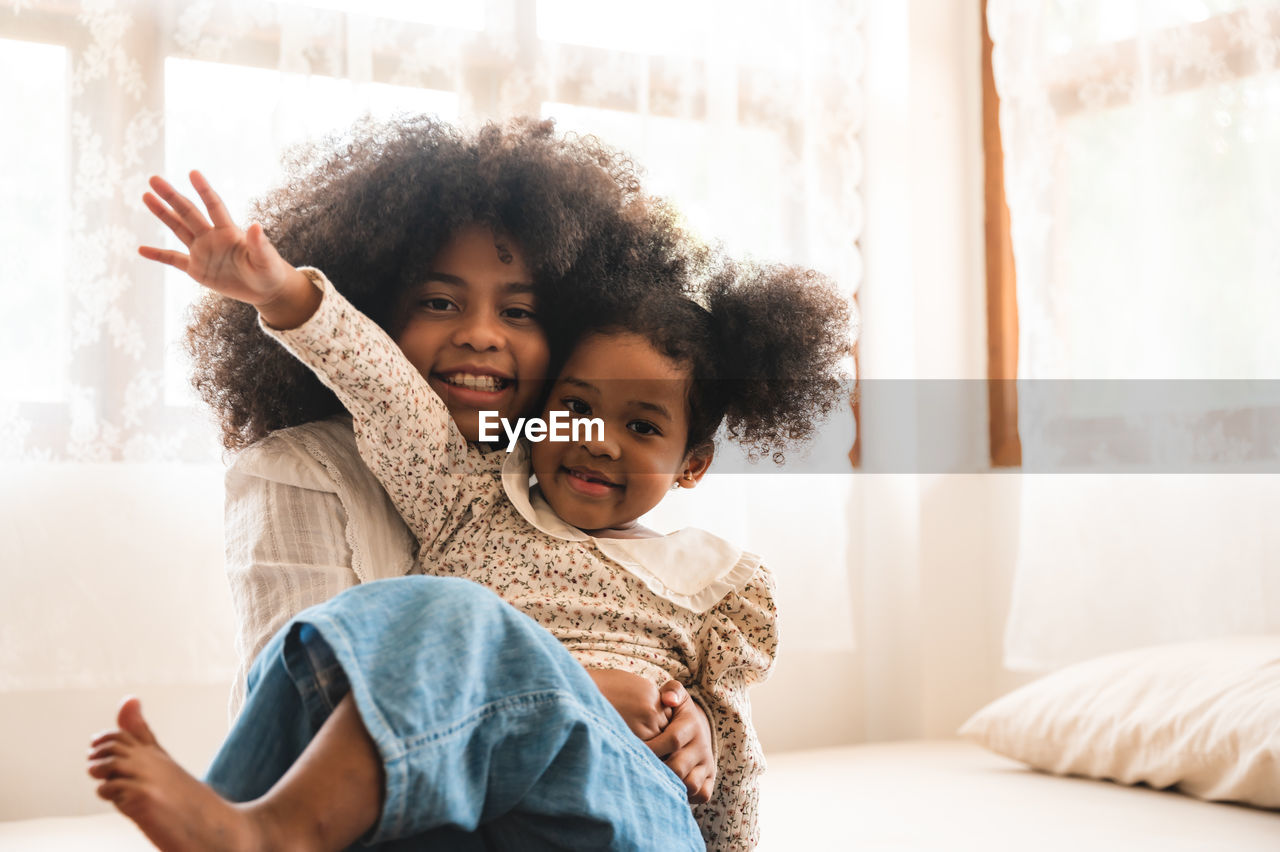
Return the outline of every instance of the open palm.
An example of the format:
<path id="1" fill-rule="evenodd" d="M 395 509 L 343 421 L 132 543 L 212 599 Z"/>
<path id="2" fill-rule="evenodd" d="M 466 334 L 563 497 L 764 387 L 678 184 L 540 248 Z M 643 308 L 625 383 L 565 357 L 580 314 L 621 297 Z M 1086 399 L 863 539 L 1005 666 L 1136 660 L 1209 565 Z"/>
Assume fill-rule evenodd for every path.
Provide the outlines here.
<path id="1" fill-rule="evenodd" d="M 278 295 L 292 268 L 278 253 L 256 223 L 245 232 L 234 223 L 218 195 L 198 171 L 192 171 L 190 178 L 208 213 L 208 220 L 197 206 L 161 177 L 152 177 L 149 183 L 154 192 L 144 193 L 143 200 L 149 210 L 168 227 L 187 249 L 186 253 L 146 246 L 139 247 L 139 252 L 144 258 L 169 265 L 186 273 L 197 282 L 225 296 L 257 306 L 270 302 Z"/>

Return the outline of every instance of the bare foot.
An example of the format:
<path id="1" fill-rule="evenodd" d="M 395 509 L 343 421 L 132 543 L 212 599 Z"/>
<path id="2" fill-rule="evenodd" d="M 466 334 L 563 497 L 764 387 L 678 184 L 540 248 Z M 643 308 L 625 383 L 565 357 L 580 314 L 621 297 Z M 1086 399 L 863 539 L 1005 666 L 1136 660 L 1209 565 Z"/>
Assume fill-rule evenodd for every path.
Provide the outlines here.
<path id="1" fill-rule="evenodd" d="M 185 771 L 161 748 L 142 715 L 139 699 L 129 698 L 120 707 L 117 720 L 120 729 L 101 734 L 90 745 L 88 775 L 103 782 L 97 788 L 97 795 L 112 802 L 119 811 L 136 823 L 156 847 L 167 852 L 218 850 L 247 851 L 269 847 L 263 828 L 249 813 L 222 798 L 209 787 Z"/>

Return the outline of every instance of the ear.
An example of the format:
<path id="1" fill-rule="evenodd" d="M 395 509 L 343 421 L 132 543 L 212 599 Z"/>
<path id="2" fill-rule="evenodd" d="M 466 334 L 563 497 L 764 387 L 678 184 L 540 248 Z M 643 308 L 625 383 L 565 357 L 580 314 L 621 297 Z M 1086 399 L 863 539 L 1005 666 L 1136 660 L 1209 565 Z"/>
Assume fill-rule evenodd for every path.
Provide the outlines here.
<path id="1" fill-rule="evenodd" d="M 684 488 L 694 488 L 708 470 L 712 462 L 715 450 L 709 446 L 690 451 L 685 458 L 677 477 L 676 484 Z"/>

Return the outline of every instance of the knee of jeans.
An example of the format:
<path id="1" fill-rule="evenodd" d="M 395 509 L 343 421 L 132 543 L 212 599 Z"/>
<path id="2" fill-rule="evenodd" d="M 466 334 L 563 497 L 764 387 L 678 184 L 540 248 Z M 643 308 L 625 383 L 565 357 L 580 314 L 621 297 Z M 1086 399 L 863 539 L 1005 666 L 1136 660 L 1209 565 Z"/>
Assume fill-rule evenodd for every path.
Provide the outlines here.
<path id="1" fill-rule="evenodd" d="M 517 636 L 527 637 L 536 642 L 546 639 L 554 643 L 549 634 L 542 636 L 543 631 L 530 619 L 490 589 L 472 581 L 459 578 L 431 578 L 439 582 L 424 587 L 422 616 L 427 623 L 452 624 L 470 633 L 484 637 L 503 635 L 510 641 Z"/>
<path id="2" fill-rule="evenodd" d="M 368 596 L 394 601 L 401 606 L 406 606 L 420 613 L 435 610 L 446 612 L 471 611 L 478 615 L 489 611 L 500 612 L 507 605 L 496 593 L 477 583 L 463 578 L 416 575 L 361 584 L 343 594 L 354 595 L 364 594 Z"/>

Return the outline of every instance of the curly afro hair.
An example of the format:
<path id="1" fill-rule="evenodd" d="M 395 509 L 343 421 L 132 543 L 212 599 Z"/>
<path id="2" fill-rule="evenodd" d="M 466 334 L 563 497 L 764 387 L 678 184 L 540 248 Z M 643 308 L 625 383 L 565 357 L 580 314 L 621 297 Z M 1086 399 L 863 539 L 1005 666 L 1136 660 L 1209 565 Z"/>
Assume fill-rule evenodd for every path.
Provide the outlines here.
<path id="1" fill-rule="evenodd" d="M 852 304 L 829 280 L 813 270 L 794 266 L 735 262 L 708 250 L 698 252 L 686 248 L 682 263 L 674 265 L 672 273 L 656 280 L 644 274 L 616 274 L 582 297 L 572 308 L 581 314 L 571 327 L 580 338 L 591 334 L 632 333 L 644 338 L 660 353 L 689 369 L 691 380 L 688 392 L 689 428 L 685 451 L 710 450 L 722 425 L 727 439 L 743 447 L 752 461 L 767 457 L 779 465 L 785 463 L 784 449 L 811 440 L 817 427 L 836 405 L 848 399 L 849 378 L 845 366 L 853 346 Z"/>
<path id="2" fill-rule="evenodd" d="M 287 161 L 285 182 L 256 203 L 252 215 L 288 262 L 321 268 L 350 301 L 395 338 L 403 326 L 404 294 L 424 277 L 436 255 L 461 228 L 481 223 L 518 247 L 533 277 L 554 358 L 563 356 L 566 342 L 577 334 L 569 325 L 578 314 L 566 309 L 621 266 L 632 281 L 683 280 L 703 259 L 696 250 L 688 250 L 673 212 L 642 195 L 636 169 L 630 158 L 590 137 L 557 134 L 549 121 L 520 120 L 467 133 L 427 116 L 407 116 L 384 122 L 364 119 L 348 133 L 296 150 Z M 219 417 L 224 447 L 239 450 L 278 429 L 320 419 L 344 411 L 336 397 L 305 366 L 259 330 L 253 307 L 209 293 L 195 307 L 185 340 L 195 366 L 191 383 Z"/>

